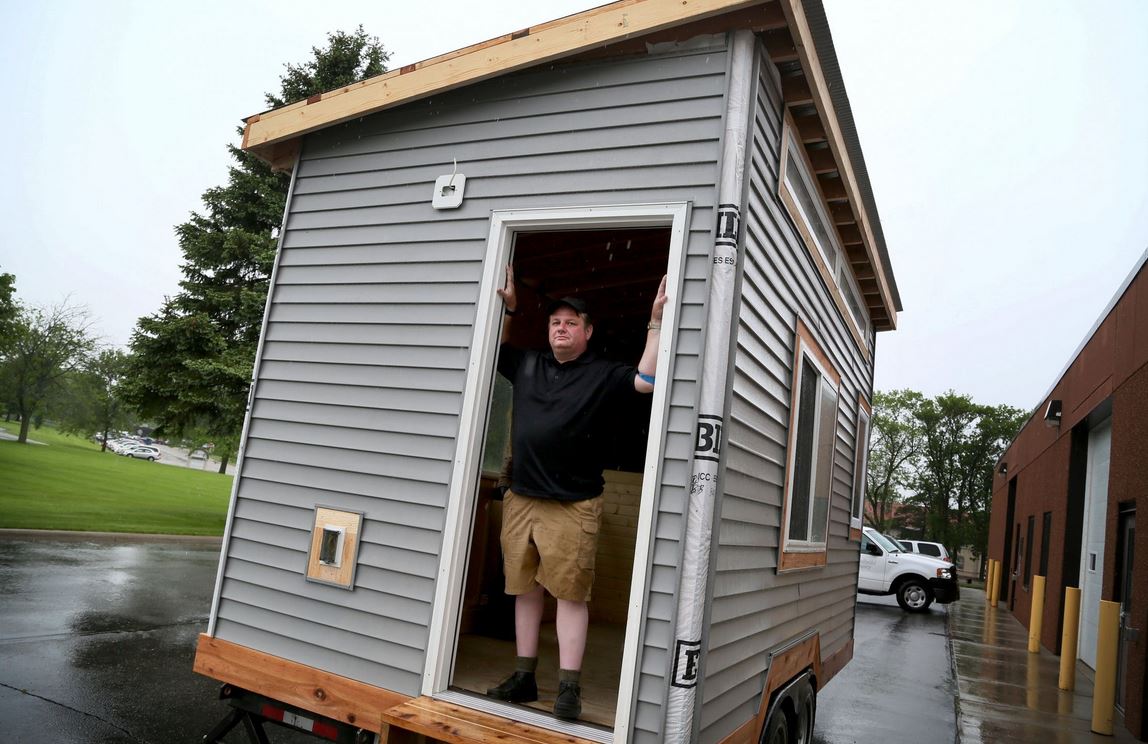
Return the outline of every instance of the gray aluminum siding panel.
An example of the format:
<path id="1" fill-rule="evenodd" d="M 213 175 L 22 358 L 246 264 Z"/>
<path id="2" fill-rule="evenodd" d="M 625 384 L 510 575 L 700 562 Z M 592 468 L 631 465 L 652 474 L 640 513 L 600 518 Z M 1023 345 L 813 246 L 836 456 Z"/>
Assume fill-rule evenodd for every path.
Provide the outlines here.
<path id="1" fill-rule="evenodd" d="M 778 196 L 781 132 L 781 101 L 767 59 L 763 61 L 753 126 L 740 317 L 738 321 L 724 487 L 713 562 L 713 596 L 706 650 L 700 721 L 702 742 L 717 742 L 755 715 L 761 702 L 766 653 L 812 628 L 820 632 L 822 658 L 828 658 L 851 640 L 858 546 L 848 538 L 853 462 L 853 438 L 858 394 L 871 397 L 871 367 L 856 344 Z M 777 574 L 781 511 L 786 475 L 790 398 L 798 317 L 806 323 L 842 378 L 830 510 L 827 567 L 793 573 Z"/>
<path id="2" fill-rule="evenodd" d="M 430 616 L 474 321 L 492 210 L 670 202 L 690 202 L 673 368 L 658 376 L 670 382 L 663 483 L 656 499 L 647 616 L 643 622 L 636 712 L 636 741 L 660 741 L 685 491 L 692 448 L 697 369 L 712 242 L 727 63 L 724 47 L 541 68 L 510 75 L 315 133 L 306 137 L 286 221 L 251 410 L 217 626 L 219 638 L 406 694 L 417 694 L 428 644 L 424 620 Z M 315 504 L 365 512 L 362 549 L 353 593 L 302 580 Z M 430 207 L 432 184 L 456 160 L 468 179 L 463 206 L 438 212 Z M 373 658 L 358 658 L 347 652 L 362 638 Z"/>

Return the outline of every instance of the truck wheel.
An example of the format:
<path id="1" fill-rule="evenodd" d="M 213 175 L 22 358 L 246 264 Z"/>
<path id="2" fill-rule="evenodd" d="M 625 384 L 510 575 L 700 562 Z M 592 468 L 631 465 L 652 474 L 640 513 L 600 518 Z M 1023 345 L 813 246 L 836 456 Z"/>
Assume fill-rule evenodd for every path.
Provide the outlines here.
<path id="1" fill-rule="evenodd" d="M 761 740 L 761 744 L 790 744 L 788 719 L 781 705 L 776 705 L 767 723 Z"/>
<path id="2" fill-rule="evenodd" d="M 896 596 L 899 604 L 903 610 L 911 612 L 923 612 L 927 610 L 934 600 L 933 592 L 928 585 L 919 579 L 912 578 L 907 580 L 899 586 Z"/>
<path id="3" fill-rule="evenodd" d="M 816 698 L 812 683 L 808 677 L 799 686 L 794 696 L 797 709 L 796 724 L 793 739 L 794 744 L 811 744 L 813 740 L 813 735 L 815 720 Z"/>

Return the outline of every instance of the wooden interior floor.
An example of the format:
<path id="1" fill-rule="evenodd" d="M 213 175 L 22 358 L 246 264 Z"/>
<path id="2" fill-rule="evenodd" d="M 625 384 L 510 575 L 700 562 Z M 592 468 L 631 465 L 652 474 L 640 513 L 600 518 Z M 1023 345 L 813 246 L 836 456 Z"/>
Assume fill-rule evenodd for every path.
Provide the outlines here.
<path id="1" fill-rule="evenodd" d="M 625 631 L 624 625 L 592 623 L 589 631 L 581 679 L 583 701 L 581 721 L 612 728 L 615 716 Z M 515 655 L 514 641 L 464 634 L 460 638 L 452 687 L 484 695 L 488 689 L 497 685 L 513 671 Z M 540 639 L 538 672 L 539 700 L 527 706 L 548 714 L 552 712 L 558 684 L 558 654 L 555 626 L 552 622 L 543 624 Z"/>

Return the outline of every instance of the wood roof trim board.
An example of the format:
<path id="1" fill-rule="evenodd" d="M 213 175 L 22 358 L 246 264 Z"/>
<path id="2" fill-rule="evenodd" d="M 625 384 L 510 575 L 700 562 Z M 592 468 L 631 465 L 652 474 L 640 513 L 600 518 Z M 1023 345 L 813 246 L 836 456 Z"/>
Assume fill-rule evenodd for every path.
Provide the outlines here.
<path id="1" fill-rule="evenodd" d="M 564 57 L 607 43 L 759 4 L 762 0 L 679 0 L 670 4 L 659 0 L 623 0 L 504 36 L 380 75 L 340 89 L 254 116 L 246 120 L 243 147 L 261 156 L 264 147 L 325 127 L 380 111 L 420 97 L 444 91 Z"/>

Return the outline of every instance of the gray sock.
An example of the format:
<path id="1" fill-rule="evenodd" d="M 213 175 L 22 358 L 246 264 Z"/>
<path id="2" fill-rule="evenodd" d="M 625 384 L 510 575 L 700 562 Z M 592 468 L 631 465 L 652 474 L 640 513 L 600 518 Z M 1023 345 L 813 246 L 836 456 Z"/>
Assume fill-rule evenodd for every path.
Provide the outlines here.
<path id="1" fill-rule="evenodd" d="M 533 674 L 535 673 L 538 661 L 538 657 L 528 657 L 516 656 L 515 671 Z"/>

